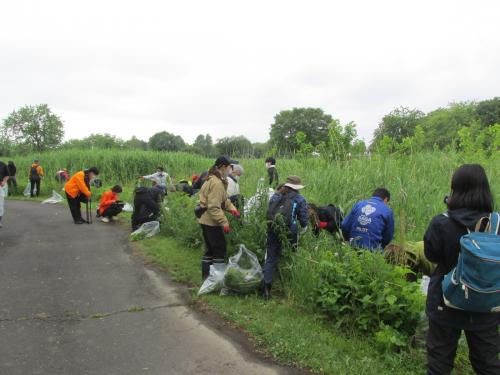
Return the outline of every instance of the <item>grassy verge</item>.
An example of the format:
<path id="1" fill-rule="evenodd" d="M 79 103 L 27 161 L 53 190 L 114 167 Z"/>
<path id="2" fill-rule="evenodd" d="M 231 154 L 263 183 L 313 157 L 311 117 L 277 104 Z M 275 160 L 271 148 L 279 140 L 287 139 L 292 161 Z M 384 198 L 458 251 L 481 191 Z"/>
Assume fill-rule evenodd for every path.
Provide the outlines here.
<path id="1" fill-rule="evenodd" d="M 279 363 L 310 369 L 314 372 L 330 374 L 392 374 L 396 373 L 415 374 L 423 373 L 424 355 L 416 351 L 397 354 L 384 354 L 375 349 L 371 340 L 337 330 L 321 316 L 303 311 L 284 299 L 275 299 L 267 303 L 257 296 L 239 297 L 209 295 L 199 299 L 230 322 L 247 332 L 254 340 L 258 348 L 274 358 Z M 167 269 L 176 281 L 187 283 L 193 286 L 193 298 L 198 299 L 195 294 L 200 282 L 200 251 L 187 248 L 179 241 L 172 238 L 160 236 L 138 243 L 138 247 L 159 264 Z"/>

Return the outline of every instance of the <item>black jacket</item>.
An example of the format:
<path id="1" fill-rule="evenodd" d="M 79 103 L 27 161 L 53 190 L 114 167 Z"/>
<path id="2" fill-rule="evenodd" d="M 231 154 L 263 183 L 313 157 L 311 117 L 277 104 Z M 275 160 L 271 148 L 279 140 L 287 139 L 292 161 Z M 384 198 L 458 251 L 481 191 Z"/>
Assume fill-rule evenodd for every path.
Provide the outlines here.
<path id="1" fill-rule="evenodd" d="M 339 208 L 331 204 L 318 208 L 317 211 L 318 218 L 320 222 L 327 222 L 328 226 L 324 229 L 333 234 L 339 232 L 341 228 L 341 224 L 344 218 L 343 213 Z M 314 230 L 315 234 L 319 234 L 319 229 L 315 228 Z"/>
<path id="2" fill-rule="evenodd" d="M 424 247 L 425 255 L 429 261 L 437 263 L 437 267 L 431 278 L 428 291 L 426 311 L 429 318 L 439 324 L 459 329 L 477 331 L 490 328 L 500 323 L 500 313 L 481 313 L 467 312 L 446 307 L 443 300 L 441 283 L 444 275 L 451 271 L 457 264 L 460 251 L 460 238 L 467 233 L 467 228 L 473 231 L 480 217 L 488 216 L 490 213 L 483 213 L 466 209 L 456 209 L 448 212 L 449 218 L 442 214 L 433 218 L 424 236 Z"/>
<path id="3" fill-rule="evenodd" d="M 277 170 L 275 166 L 271 166 L 273 167 L 269 167 L 267 171 L 268 171 L 269 183 L 270 186 L 277 186 L 279 182 L 279 178 Z"/>
<path id="4" fill-rule="evenodd" d="M 9 174 L 12 178 L 13 177 L 16 175 L 17 169 L 14 163 L 8 163 L 8 168 Z"/>

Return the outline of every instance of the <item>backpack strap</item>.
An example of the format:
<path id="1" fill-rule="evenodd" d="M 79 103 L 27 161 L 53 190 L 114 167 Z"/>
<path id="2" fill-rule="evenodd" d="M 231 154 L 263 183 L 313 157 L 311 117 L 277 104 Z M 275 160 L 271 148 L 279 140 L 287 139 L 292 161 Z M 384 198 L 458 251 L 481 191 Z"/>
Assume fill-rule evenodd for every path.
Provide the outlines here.
<path id="1" fill-rule="evenodd" d="M 475 232 L 480 232 L 484 221 L 485 220 L 489 221 L 485 228 L 484 232 L 489 232 L 490 230 L 490 226 L 491 222 L 490 219 L 491 215 L 488 217 L 481 217 L 477 223 L 475 227 Z"/>
<path id="2" fill-rule="evenodd" d="M 489 227 L 490 225 L 490 233 L 500 235 L 500 213 L 496 212 L 492 212 L 490 216 L 490 222 Z"/>

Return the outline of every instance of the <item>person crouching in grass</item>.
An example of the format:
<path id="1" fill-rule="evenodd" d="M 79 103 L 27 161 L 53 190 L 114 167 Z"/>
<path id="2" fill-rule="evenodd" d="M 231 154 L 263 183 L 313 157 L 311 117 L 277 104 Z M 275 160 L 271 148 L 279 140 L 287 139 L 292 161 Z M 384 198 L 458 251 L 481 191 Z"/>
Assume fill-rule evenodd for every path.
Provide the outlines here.
<path id="1" fill-rule="evenodd" d="M 72 216 L 75 224 L 81 224 L 86 223 L 81 214 L 81 203 L 88 203 L 91 197 L 90 182 L 100 173 L 96 167 L 92 167 L 87 170 L 77 172 L 71 177 L 64 187 L 70 210 Z"/>
<path id="2" fill-rule="evenodd" d="M 99 205 L 98 210 L 98 214 L 100 217 L 102 222 L 108 223 L 112 220 L 114 221 L 118 220 L 117 215 L 123 210 L 124 204 L 119 201 L 119 194 L 122 193 L 122 188 L 120 185 L 116 185 L 110 190 L 105 192 L 102 196 Z"/>

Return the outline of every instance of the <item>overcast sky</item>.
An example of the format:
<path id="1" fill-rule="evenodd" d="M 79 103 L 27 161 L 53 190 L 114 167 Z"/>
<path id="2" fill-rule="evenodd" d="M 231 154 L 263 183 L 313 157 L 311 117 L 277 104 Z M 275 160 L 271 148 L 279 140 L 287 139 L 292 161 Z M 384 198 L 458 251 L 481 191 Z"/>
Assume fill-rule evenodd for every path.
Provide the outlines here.
<path id="1" fill-rule="evenodd" d="M 402 105 L 428 111 L 455 101 L 486 99 L 500 95 L 500 2 L 451 0 L 415 1 L 256 1 L 196 1 L 62 1 L 1 1 L 0 11 L 0 117 L 5 118 L 12 110 L 27 104 L 47 103 L 64 120 L 67 138 L 83 137 L 91 133 L 110 133 L 126 139 L 133 135 L 146 140 L 156 132 L 164 130 L 180 135 L 190 143 L 199 133 L 210 133 L 215 138 L 232 135 L 244 135 L 253 141 L 267 141 L 274 115 L 281 110 L 301 106 L 319 107 L 343 122 L 356 121 L 360 137 L 369 140 L 380 119 L 395 107 Z"/>

